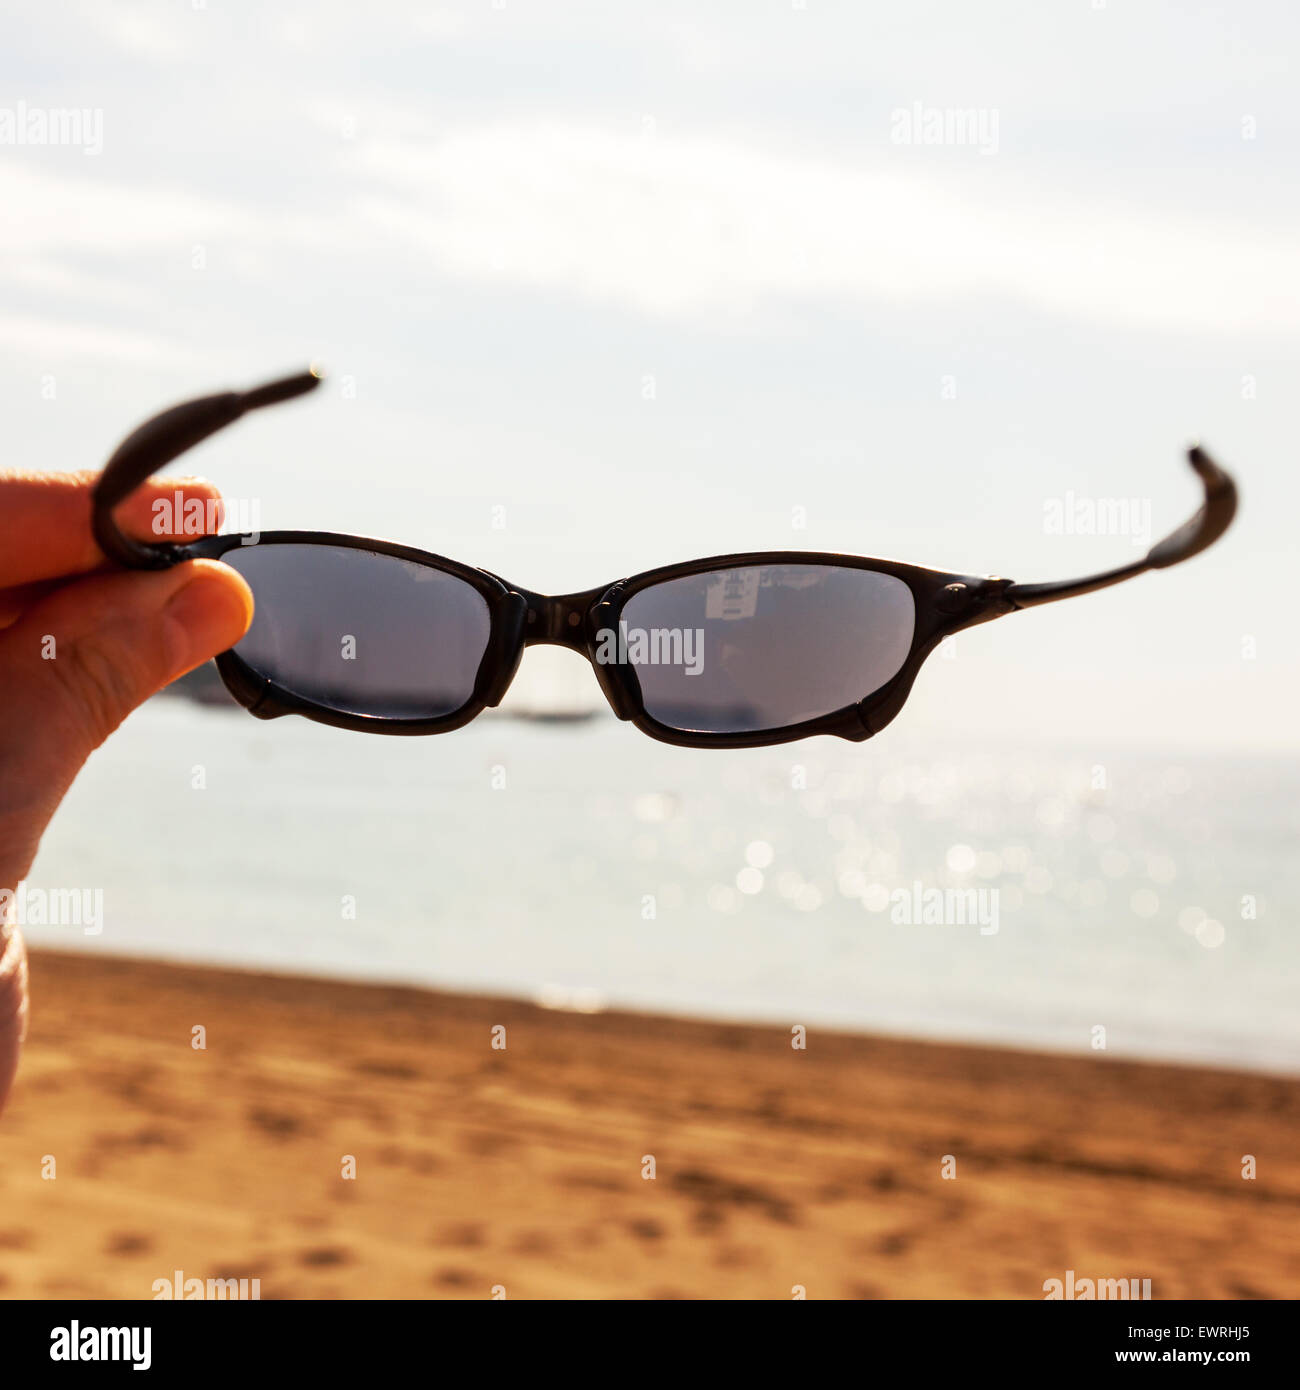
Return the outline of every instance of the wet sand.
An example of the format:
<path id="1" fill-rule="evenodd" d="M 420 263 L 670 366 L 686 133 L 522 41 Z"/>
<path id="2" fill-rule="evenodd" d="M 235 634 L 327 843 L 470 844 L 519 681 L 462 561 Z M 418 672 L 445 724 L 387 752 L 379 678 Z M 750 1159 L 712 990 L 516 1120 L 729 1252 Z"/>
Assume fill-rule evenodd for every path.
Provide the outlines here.
<path id="1" fill-rule="evenodd" d="M 789 1029 L 709 1024 L 614 1013 L 574 1014 L 492 999 L 39 952 L 32 954 L 33 1026 L 23 1067 L 0 1129 L 0 1296 L 152 1298 L 155 1279 L 258 1278 L 262 1297 L 491 1297 L 495 1286 L 511 1298 L 789 1298 L 798 1286 L 810 1297 L 1041 1298 L 1048 1278 L 1150 1278 L 1154 1298 L 1300 1297 L 1300 1082 L 1257 1075 L 810 1032 L 806 1051 L 792 1050 Z M 1258 1177 L 1242 1179 L 1242 1155 L 1254 1155 Z"/>

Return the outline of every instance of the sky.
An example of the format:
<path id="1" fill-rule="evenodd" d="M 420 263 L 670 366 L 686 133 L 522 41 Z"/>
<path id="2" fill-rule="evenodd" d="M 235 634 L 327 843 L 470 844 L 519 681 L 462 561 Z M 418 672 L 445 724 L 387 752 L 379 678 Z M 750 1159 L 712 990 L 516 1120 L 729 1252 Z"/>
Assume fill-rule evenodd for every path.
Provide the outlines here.
<path id="1" fill-rule="evenodd" d="M 1292 571 L 1300 498 L 1290 416 L 1300 358 L 1300 112 L 1293 95 L 1300 13 L 1278 2 L 1196 7 L 1125 0 L 875 6 L 788 0 L 745 4 L 457 4 L 33 3 L 0 5 L 0 385 L 10 468 L 93 469 L 138 420 L 172 401 L 322 363 L 330 375 L 316 396 L 244 422 L 187 458 L 263 527 L 316 528 L 396 539 L 487 567 L 532 590 L 571 591 L 675 560 L 760 547 L 842 551 L 1035 581 L 1124 564 L 1191 514 L 1200 496 L 1181 451 L 1198 437 L 1238 476 L 1243 510 L 1227 538 L 1187 566 L 970 631 L 923 673 L 904 718 L 914 731 L 1295 752 L 1300 671 Z M 59 143 L 28 138 L 48 112 L 74 111 Z M 1118 534 L 1087 534 L 1086 517 L 1104 508 L 1130 519 Z"/>

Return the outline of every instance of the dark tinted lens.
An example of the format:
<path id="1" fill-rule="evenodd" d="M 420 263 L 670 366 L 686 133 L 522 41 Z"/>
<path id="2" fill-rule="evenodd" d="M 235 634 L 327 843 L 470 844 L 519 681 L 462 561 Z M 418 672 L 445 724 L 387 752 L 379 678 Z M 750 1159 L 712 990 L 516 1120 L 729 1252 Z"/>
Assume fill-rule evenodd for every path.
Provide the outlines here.
<path id="1" fill-rule="evenodd" d="M 623 608 L 620 656 L 635 665 L 647 713 L 672 729 L 700 732 L 758 732 L 813 719 L 863 699 L 899 673 L 911 647 L 916 609 L 910 588 L 897 577 L 873 571 L 832 565 L 790 564 L 717 571 L 670 580 L 634 594 Z"/>
<path id="2" fill-rule="evenodd" d="M 256 599 L 252 628 L 234 650 L 255 670 L 294 694 L 341 712 L 401 719 L 428 719 L 453 713 L 468 703 L 490 633 L 487 600 L 472 585 L 445 571 L 370 551 L 327 545 L 269 543 L 231 549 L 222 558 L 246 578 Z"/>

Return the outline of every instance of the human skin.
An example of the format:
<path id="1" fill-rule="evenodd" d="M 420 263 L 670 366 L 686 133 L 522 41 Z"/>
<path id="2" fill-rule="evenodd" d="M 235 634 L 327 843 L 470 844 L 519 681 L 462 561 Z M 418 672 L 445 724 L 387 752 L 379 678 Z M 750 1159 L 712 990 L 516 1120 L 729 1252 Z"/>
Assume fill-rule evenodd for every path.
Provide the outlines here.
<path id="1" fill-rule="evenodd" d="M 245 581 L 232 569 L 214 561 L 193 561 L 160 571 L 123 571 L 110 568 L 93 540 L 90 515 L 95 475 L 0 472 L 0 791 L 0 889 L 14 890 L 30 869 L 46 826 L 87 758 L 137 706 L 163 686 L 239 641 L 251 622 L 254 602 Z M 26 954 L 18 924 L 0 921 L 0 1109 L 4 1105 L 16 1072 L 28 1014 Z M 117 510 L 119 524 L 141 540 L 181 539 L 174 532 L 154 530 L 157 501 L 174 504 L 164 515 L 184 516 L 187 501 L 219 502 L 217 490 L 203 479 L 159 479 L 145 485 Z"/>

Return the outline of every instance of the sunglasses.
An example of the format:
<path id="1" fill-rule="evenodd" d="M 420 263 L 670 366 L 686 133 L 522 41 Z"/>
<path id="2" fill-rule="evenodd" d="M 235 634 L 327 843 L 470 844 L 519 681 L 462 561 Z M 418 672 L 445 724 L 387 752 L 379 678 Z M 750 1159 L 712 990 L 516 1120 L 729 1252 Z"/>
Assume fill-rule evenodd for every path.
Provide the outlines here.
<path id="1" fill-rule="evenodd" d="M 546 596 L 511 584 L 490 572 L 405 546 L 333 533 L 286 531 L 205 536 L 191 543 L 144 544 L 121 533 L 112 509 L 168 462 L 249 411 L 306 395 L 321 379 L 314 371 L 241 393 L 229 392 L 176 405 L 137 428 L 112 455 L 93 493 L 93 531 L 104 554 L 125 567 L 155 570 L 196 558 L 220 559 L 243 575 L 255 596 L 255 616 L 247 636 L 215 662 L 232 697 L 260 719 L 295 713 L 328 725 L 369 733 L 423 735 L 455 730 L 502 701 L 528 645 L 559 644 L 586 656 L 614 713 L 660 741 L 689 747 L 753 747 L 827 734 L 858 742 L 878 733 L 897 716 L 927 655 L 947 636 L 1013 612 L 1104 588 L 1148 571 L 1176 565 L 1211 545 L 1229 526 L 1238 504 L 1234 480 L 1197 446 L 1187 452 L 1206 494 L 1200 511 L 1136 562 L 1078 580 L 1032 584 L 946 572 L 891 561 L 817 552 L 771 551 L 725 555 L 666 566 L 579 593 Z"/>

